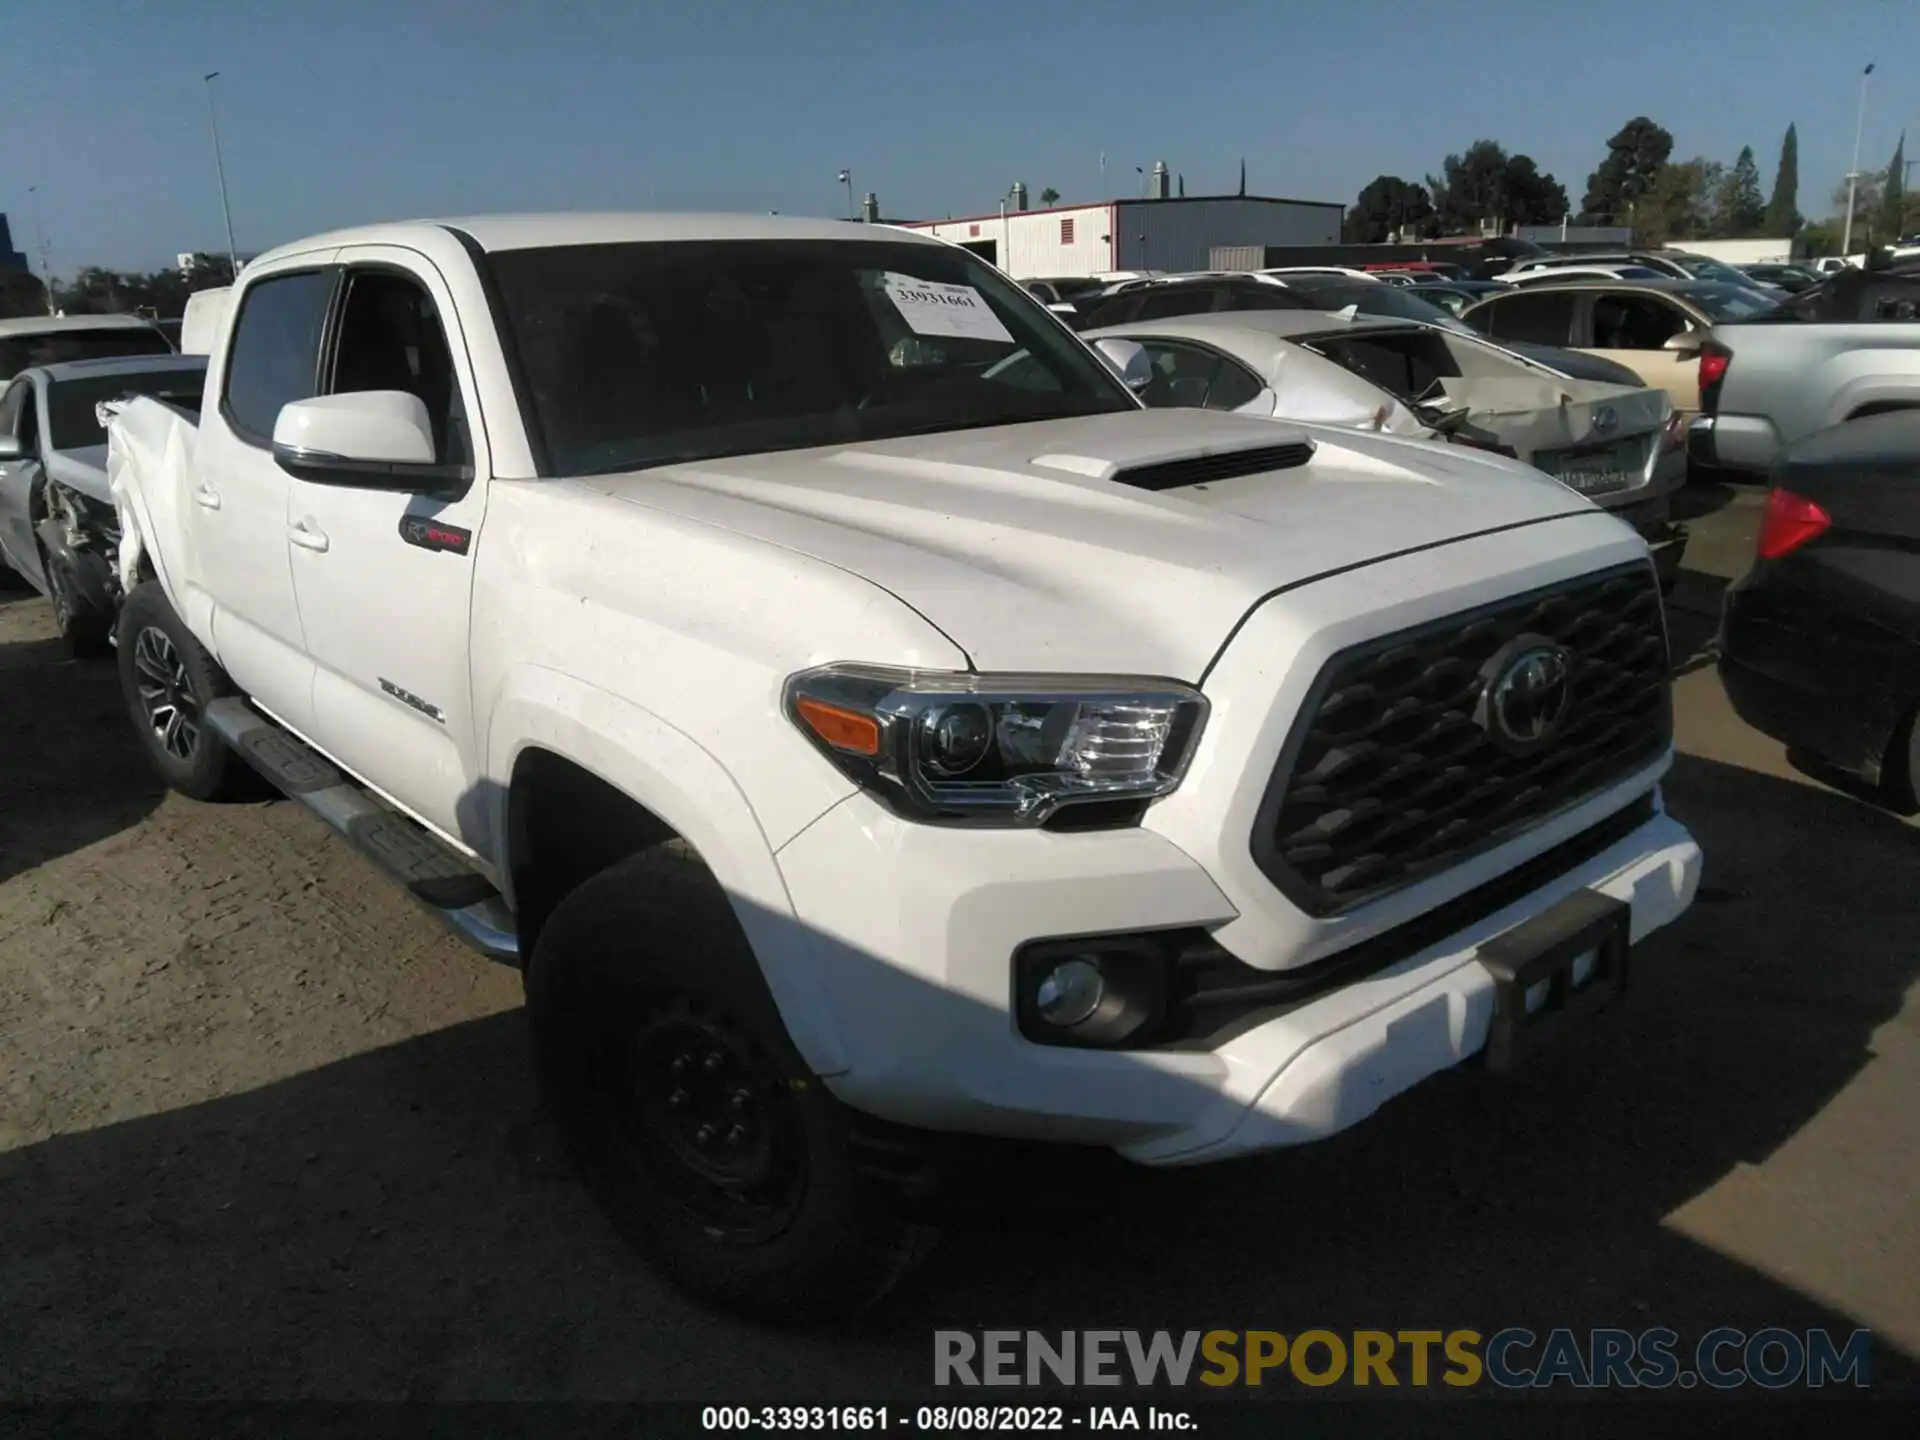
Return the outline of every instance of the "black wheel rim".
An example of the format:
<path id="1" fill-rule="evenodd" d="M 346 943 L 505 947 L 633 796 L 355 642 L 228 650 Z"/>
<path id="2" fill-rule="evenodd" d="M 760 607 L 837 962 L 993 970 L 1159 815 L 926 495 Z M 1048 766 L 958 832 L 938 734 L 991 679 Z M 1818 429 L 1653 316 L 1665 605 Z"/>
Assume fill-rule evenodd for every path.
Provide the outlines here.
<path id="1" fill-rule="evenodd" d="M 738 1244 L 762 1243 L 785 1231 L 800 1207 L 806 1178 L 804 1126 L 795 1097 L 753 1040 L 727 1019 L 676 1007 L 649 1014 L 624 1050 L 615 1080 L 621 1119 L 636 1162 L 662 1193 L 712 1238 Z"/>
<path id="2" fill-rule="evenodd" d="M 150 626 L 141 630 L 135 640 L 132 661 L 137 692 L 149 726 L 162 749 L 177 760 L 191 760 L 199 738 L 201 710 L 185 665 L 170 637 L 162 630 Z"/>

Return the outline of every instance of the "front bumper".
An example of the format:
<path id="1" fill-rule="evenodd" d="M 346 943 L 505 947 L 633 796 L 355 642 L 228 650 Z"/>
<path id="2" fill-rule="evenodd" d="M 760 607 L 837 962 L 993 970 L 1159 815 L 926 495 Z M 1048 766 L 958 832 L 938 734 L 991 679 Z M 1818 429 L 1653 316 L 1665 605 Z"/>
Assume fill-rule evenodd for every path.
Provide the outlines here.
<path id="1" fill-rule="evenodd" d="M 780 864 L 846 1039 L 848 1068 L 824 1081 L 843 1102 L 889 1120 L 929 1129 L 1110 1146 L 1141 1164 L 1186 1164 L 1324 1138 L 1366 1117 L 1387 1099 L 1478 1052 L 1486 1043 L 1493 1011 L 1494 977 L 1476 960 L 1481 945 L 1585 886 L 1629 904 L 1635 942 L 1683 913 L 1699 881 L 1700 852 L 1683 827 L 1663 813 L 1501 908 L 1392 964 L 1271 1017 L 1228 1030 L 1213 1048 L 1112 1051 L 1057 1048 L 1022 1039 L 1010 1013 L 1012 955 L 1035 938 L 1196 927 L 1222 932 L 1235 910 L 1203 868 L 1168 840 L 1145 829 L 1081 834 L 986 832 L 919 826 L 896 819 L 862 795 L 837 806 L 780 852 Z M 1568 817 L 1588 825 L 1620 805 L 1630 785 Z M 895 877 L 886 888 L 848 885 L 847 876 L 881 873 Z"/>

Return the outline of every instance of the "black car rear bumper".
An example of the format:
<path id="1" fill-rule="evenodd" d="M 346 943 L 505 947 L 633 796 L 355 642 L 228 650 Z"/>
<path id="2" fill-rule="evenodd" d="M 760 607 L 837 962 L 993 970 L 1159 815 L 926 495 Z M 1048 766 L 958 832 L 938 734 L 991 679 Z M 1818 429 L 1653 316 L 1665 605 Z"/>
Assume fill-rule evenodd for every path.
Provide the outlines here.
<path id="1" fill-rule="evenodd" d="M 1876 784 L 1901 714 L 1896 668 L 1888 666 L 1884 648 L 1847 643 L 1845 625 L 1817 593 L 1794 587 L 1771 588 L 1752 575 L 1727 592 L 1721 620 L 1718 671 L 1726 694 L 1739 718 L 1763 734 Z"/>

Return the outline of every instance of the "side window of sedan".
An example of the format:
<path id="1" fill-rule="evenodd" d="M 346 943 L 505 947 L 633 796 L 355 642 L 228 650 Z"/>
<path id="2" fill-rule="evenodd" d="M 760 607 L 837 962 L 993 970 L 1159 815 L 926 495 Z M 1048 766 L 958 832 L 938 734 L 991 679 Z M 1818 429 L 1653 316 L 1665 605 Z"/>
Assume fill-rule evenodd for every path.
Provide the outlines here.
<path id="1" fill-rule="evenodd" d="M 1251 401 L 1264 388 L 1256 376 L 1236 361 L 1202 347 L 1150 340 L 1141 342 L 1150 359 L 1155 374 L 1141 396 L 1147 405 L 1157 408 L 1206 408 L 1216 410 L 1232 410 Z"/>

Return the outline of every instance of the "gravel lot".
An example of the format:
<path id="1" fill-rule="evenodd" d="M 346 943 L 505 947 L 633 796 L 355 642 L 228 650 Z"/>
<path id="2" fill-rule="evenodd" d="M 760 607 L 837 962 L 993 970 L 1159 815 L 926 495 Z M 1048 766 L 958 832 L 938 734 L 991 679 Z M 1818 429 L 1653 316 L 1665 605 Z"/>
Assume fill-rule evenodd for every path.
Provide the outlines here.
<path id="1" fill-rule="evenodd" d="M 302 811 L 287 802 L 210 808 L 161 794 L 133 750 L 110 666 L 65 662 L 43 602 L 0 593 L 0 1215 L 0 1398 L 488 1398 L 881 1399 L 925 1386 L 936 1326 L 1207 1328 L 1672 1326 L 1689 1338 L 1715 1325 L 1873 1328 L 1876 1390 L 1912 1387 L 1920 1373 L 1920 1258 L 1919 831 L 1802 775 L 1730 714 L 1710 665 L 1682 678 L 1670 803 L 1707 848 L 1707 885 L 1693 914 L 1639 952 L 1633 996 L 1516 1082 L 1463 1071 L 1436 1080 L 1328 1145 L 1197 1172 L 1142 1175 L 1101 1212 L 1023 1218 L 1013 1175 L 1008 1215 L 959 1228 L 886 1311 L 850 1334 L 792 1338 L 694 1311 L 628 1259 L 568 1172 L 534 1103 L 516 973 L 471 957 Z M 1719 588 L 1750 554 L 1758 496 L 1708 489 L 1676 607 L 1677 653 L 1692 656 L 1710 639 Z"/>

